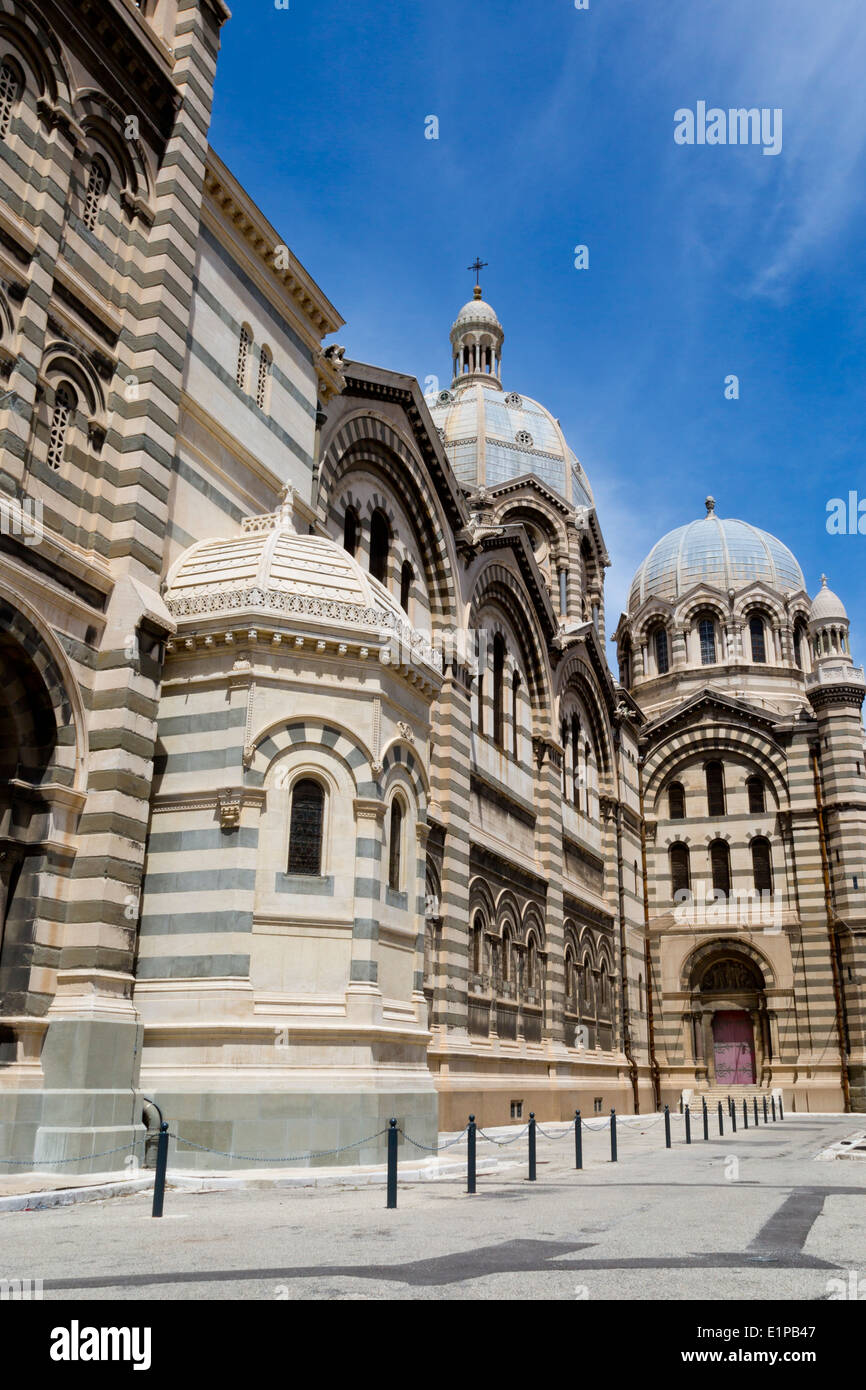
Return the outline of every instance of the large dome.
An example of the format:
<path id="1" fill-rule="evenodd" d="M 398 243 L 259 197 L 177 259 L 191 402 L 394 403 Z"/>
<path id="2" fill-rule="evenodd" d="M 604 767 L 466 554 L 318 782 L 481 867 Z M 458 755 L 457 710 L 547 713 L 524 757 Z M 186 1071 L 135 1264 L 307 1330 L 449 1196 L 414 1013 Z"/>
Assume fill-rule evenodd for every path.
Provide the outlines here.
<path id="1" fill-rule="evenodd" d="M 713 499 L 708 498 L 706 516 L 671 531 L 655 544 L 637 571 L 630 590 L 629 612 L 634 613 L 648 597 L 655 596 L 673 603 L 698 584 L 706 584 L 722 591 L 737 590 L 761 580 L 778 592 L 804 590 L 805 582 L 799 564 L 790 550 L 775 537 L 741 520 L 720 518 L 715 513 Z"/>
<path id="2" fill-rule="evenodd" d="M 516 393 L 504 393 L 499 384 L 476 381 L 459 385 L 428 398 L 428 406 L 458 481 L 468 488 L 483 484 L 492 487 L 532 472 L 561 496 L 568 496 L 568 475 L 571 479 L 571 499 L 576 506 L 595 506 L 587 476 L 553 416 L 539 402 Z"/>
<path id="3" fill-rule="evenodd" d="M 577 507 L 594 507 L 594 498 L 586 475 L 554 416 L 534 399 L 504 389 L 501 379 L 501 352 L 505 334 L 493 307 L 481 298 L 480 286 L 476 286 L 474 298 L 463 306 L 452 325 L 450 335 L 454 373 L 450 389 L 431 394 L 425 398 L 457 479 L 467 489 L 483 486 L 492 488 L 531 473 Z"/>

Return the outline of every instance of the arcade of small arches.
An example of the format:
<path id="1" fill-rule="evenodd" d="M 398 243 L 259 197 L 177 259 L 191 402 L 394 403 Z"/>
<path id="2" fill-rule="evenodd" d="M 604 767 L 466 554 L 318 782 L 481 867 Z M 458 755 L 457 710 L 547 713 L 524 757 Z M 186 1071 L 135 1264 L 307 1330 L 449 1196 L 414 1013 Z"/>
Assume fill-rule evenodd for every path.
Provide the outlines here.
<path id="1" fill-rule="evenodd" d="M 810 670 L 811 655 L 820 656 L 819 642 L 810 643 L 807 610 L 785 619 L 761 606 L 753 605 L 731 620 L 713 606 L 701 606 L 686 618 L 656 615 L 646 619 L 640 627 L 623 635 L 618 646 L 620 681 L 629 690 L 637 681 L 661 677 L 677 670 L 744 662 L 757 666 L 791 664 L 805 673 Z M 834 630 L 838 647 L 823 646 L 823 650 L 847 651 L 844 631 Z M 822 642 L 832 641 L 828 634 L 822 634 Z"/>

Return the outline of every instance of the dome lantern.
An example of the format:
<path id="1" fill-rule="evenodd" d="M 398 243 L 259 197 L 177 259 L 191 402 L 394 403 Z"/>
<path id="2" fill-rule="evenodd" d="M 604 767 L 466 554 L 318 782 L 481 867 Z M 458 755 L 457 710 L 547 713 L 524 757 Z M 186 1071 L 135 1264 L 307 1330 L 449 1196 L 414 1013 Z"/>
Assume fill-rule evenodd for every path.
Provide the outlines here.
<path id="1" fill-rule="evenodd" d="M 849 621 L 846 609 L 840 598 L 829 588 L 826 575 L 821 575 L 821 588 L 811 604 L 809 619 L 809 631 L 814 660 L 819 666 L 826 662 L 853 664 L 849 640 Z"/>
<path id="2" fill-rule="evenodd" d="M 450 332 L 453 372 L 452 389 L 467 381 L 480 379 L 501 390 L 501 351 L 504 340 L 504 330 L 492 306 L 483 300 L 480 285 L 476 284 L 472 299 L 463 306 L 453 324 Z"/>

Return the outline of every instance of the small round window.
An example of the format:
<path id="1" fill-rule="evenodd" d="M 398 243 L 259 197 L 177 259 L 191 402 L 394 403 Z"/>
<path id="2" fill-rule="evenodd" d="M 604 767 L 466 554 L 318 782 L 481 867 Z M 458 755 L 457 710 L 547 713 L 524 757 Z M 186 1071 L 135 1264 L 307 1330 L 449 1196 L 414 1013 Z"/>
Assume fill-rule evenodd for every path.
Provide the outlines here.
<path id="1" fill-rule="evenodd" d="M 505 404 L 508 406 L 518 408 L 522 407 L 523 402 L 519 394 L 515 393 L 508 393 L 505 397 Z"/>
<path id="2" fill-rule="evenodd" d="M 437 402 L 439 404 L 449 404 L 452 400 L 451 393 L 447 390 L 443 390 L 438 393 Z"/>
<path id="3" fill-rule="evenodd" d="M 516 443 L 522 447 L 529 448 L 533 447 L 533 437 L 527 430 L 519 430 L 516 435 Z"/>

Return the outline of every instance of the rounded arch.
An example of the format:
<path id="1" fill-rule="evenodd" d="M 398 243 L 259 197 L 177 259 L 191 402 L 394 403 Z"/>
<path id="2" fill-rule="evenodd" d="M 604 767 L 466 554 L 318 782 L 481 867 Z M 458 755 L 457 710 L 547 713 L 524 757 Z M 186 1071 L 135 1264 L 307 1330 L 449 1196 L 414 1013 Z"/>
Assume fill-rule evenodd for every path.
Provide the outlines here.
<path id="1" fill-rule="evenodd" d="M 94 87 L 77 91 L 73 104 L 73 114 L 84 134 L 84 146 L 82 157 L 85 163 L 103 151 L 116 171 L 119 183 L 119 193 L 125 196 L 127 211 L 132 211 L 132 204 L 136 200 L 146 203 L 150 202 L 154 187 L 153 175 L 142 142 L 138 136 L 129 133 L 129 114 L 103 92 Z"/>
<path id="2" fill-rule="evenodd" d="M 534 936 L 539 952 L 543 953 L 546 948 L 546 936 L 543 916 L 538 904 L 530 903 L 526 906 L 523 916 L 522 929 L 523 939 L 528 944 L 530 936 Z"/>
<path id="3" fill-rule="evenodd" d="M 470 881 L 468 902 L 470 921 L 474 921 L 475 913 L 481 913 L 484 919 L 486 931 L 492 932 L 496 918 L 496 906 L 489 886 L 485 880 L 479 876 Z"/>
<path id="4" fill-rule="evenodd" d="M 429 794 L 429 780 L 426 770 L 408 742 L 401 737 L 396 737 L 387 747 L 381 759 L 382 767 L 380 778 L 383 786 L 387 786 L 396 768 L 403 769 L 414 789 L 419 810 L 426 810 Z"/>
<path id="5" fill-rule="evenodd" d="M 65 380 L 70 382 L 76 393 L 79 407 L 91 425 L 104 428 L 106 424 L 106 403 L 104 389 L 86 352 L 70 342 L 61 339 L 48 342 L 43 354 L 40 375 L 44 382 L 53 388 Z"/>
<path id="6" fill-rule="evenodd" d="M 300 717 L 293 720 L 271 724 L 259 733 L 245 752 L 245 784 L 251 786 L 263 786 L 268 772 L 275 759 L 294 747 L 305 746 L 323 746 L 345 763 L 359 796 L 378 796 L 380 791 L 379 783 L 373 772 L 372 761 L 369 752 L 354 733 L 319 720 Z"/>
<path id="7" fill-rule="evenodd" d="M 50 756 L 44 767 L 43 780 L 57 782 L 82 791 L 86 788 L 87 750 L 85 710 L 77 684 L 63 651 L 53 634 L 46 630 L 32 607 L 0 583 L 0 628 L 6 640 L 15 645 L 14 660 L 25 660 L 38 682 L 39 700 L 46 702 L 52 713 L 54 728 L 50 735 L 51 745 Z M 27 718 L 26 714 L 20 710 L 14 718 Z"/>
<path id="8" fill-rule="evenodd" d="M 609 795 L 612 790 L 612 769 L 613 763 L 610 727 L 607 712 L 592 672 L 580 654 L 575 654 L 566 660 L 557 674 L 556 683 L 556 694 L 561 720 L 563 703 L 570 692 L 574 692 L 586 710 L 598 761 L 599 789 Z"/>
<path id="9" fill-rule="evenodd" d="M 365 472 L 379 478 L 382 485 L 398 500 L 412 527 L 414 543 L 423 565 L 433 624 L 437 627 L 452 626 L 458 621 L 459 603 L 455 578 L 457 559 L 450 525 L 445 517 L 426 470 L 408 441 L 390 422 L 370 411 L 361 409 L 341 420 L 332 438 L 324 444 L 318 482 L 317 514 L 326 528 L 331 504 L 353 472 Z"/>
<path id="10" fill-rule="evenodd" d="M 701 944 L 690 951 L 684 956 L 680 969 L 680 989 L 685 993 L 698 987 L 710 965 L 721 959 L 744 957 L 757 968 L 764 982 L 764 989 L 774 989 L 777 985 L 777 979 L 770 960 L 748 940 L 719 937 Z"/>
<path id="11" fill-rule="evenodd" d="M 515 574 L 498 561 L 489 561 L 477 574 L 469 606 L 467 625 L 471 630 L 480 631 L 490 626 L 483 621 L 484 609 L 499 610 L 514 634 L 520 653 L 518 664 L 525 677 L 535 730 L 549 734 L 552 727 L 552 705 L 546 668 L 546 661 L 537 626 L 531 621 L 532 604 Z"/>
<path id="12" fill-rule="evenodd" d="M 71 113 L 71 84 L 60 44 L 49 27 L 42 20 L 38 7 L 29 0 L 15 0 L 14 11 L 8 1 L 0 7 L 0 49 L 12 48 L 12 57 L 17 53 L 33 74 L 38 96 L 47 100 L 52 105 Z"/>
<path id="13" fill-rule="evenodd" d="M 709 724 L 696 728 L 692 727 L 670 737 L 651 751 L 644 766 L 646 804 L 655 808 L 669 778 L 679 778 L 686 767 L 707 761 L 732 759 L 765 777 L 780 808 L 785 809 L 788 803 L 786 765 L 782 751 L 769 738 L 733 725 Z"/>

